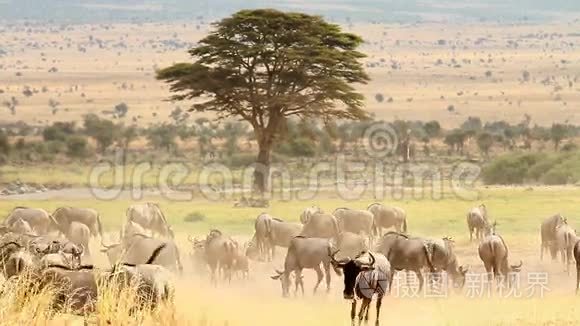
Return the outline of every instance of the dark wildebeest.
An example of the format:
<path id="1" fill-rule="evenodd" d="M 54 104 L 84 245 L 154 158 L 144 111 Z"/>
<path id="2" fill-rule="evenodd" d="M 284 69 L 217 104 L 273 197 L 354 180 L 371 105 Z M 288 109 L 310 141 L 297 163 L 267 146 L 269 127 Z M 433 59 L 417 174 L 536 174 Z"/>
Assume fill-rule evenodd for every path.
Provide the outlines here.
<path id="1" fill-rule="evenodd" d="M 486 205 L 482 204 L 478 206 L 471 209 L 467 214 L 467 224 L 470 235 L 470 241 L 472 241 L 474 231 L 477 240 L 481 241 L 487 235 L 491 234 L 490 228 L 490 224 L 488 219 Z"/>
<path id="2" fill-rule="evenodd" d="M 502 237 L 497 234 L 492 234 L 484 239 L 479 245 L 478 250 L 479 256 L 483 263 L 489 278 L 490 284 L 493 278 L 500 279 L 497 281 L 505 282 L 506 278 L 508 287 L 512 286 L 513 280 L 509 278 L 510 274 L 520 272 L 523 262 L 520 261 L 520 265 L 509 265 L 509 251 L 507 245 Z"/>
<path id="3" fill-rule="evenodd" d="M 77 246 L 82 248 L 83 254 L 90 256 L 89 242 L 91 235 L 91 231 L 89 226 L 82 222 L 76 221 L 65 222 L 62 225 L 61 222 L 55 221 L 58 230 L 71 242 Z"/>
<path id="4" fill-rule="evenodd" d="M 52 304 L 52 308 L 57 311 L 61 311 L 68 308 L 72 309 L 73 312 L 84 315 L 89 314 L 95 311 L 98 293 L 97 281 L 92 266 L 82 266 L 79 268 L 72 268 L 60 266 L 49 266 L 43 270 L 39 278 L 39 284 L 40 288 L 51 286 L 54 290 L 54 294 Z"/>
<path id="5" fill-rule="evenodd" d="M 71 223 L 75 222 L 83 224 L 87 226 L 89 230 L 91 235 L 96 237 L 98 235 L 102 237 L 103 231 L 101 222 L 99 214 L 96 210 L 88 208 L 68 207 L 60 207 L 55 210 L 52 215 L 54 219 L 62 228 L 66 229 L 70 228 Z"/>
<path id="6" fill-rule="evenodd" d="M 0 245 L 0 268 L 5 279 L 9 279 L 11 277 L 16 276 L 23 272 L 24 270 L 33 268 L 35 264 L 35 256 L 27 250 L 17 241 L 9 241 Z"/>
<path id="7" fill-rule="evenodd" d="M 422 269 L 426 267 L 432 273 L 437 273 L 432 261 L 433 253 L 433 246 L 429 247 L 427 243 L 423 238 L 411 237 L 401 233 L 389 231 L 379 241 L 377 251 L 385 256 L 389 261 L 394 274 L 398 271 L 406 270 L 414 272 L 419 280 L 419 290 L 421 290 L 424 284 L 424 279 L 422 273 Z"/>
<path id="8" fill-rule="evenodd" d="M 577 240 L 576 232 L 571 226 L 566 223 L 559 225 L 556 229 L 556 235 L 555 242 L 556 250 L 560 252 L 562 261 L 565 265 L 565 270 L 569 275 L 569 266 L 572 260 L 573 248 Z"/>
<path id="9" fill-rule="evenodd" d="M 61 310 L 70 306 L 74 312 L 83 314 L 92 313 L 95 309 L 98 296 L 98 283 L 105 285 L 102 281 L 112 280 L 116 281 L 115 286 L 119 289 L 129 286 L 136 286 L 137 308 L 155 308 L 158 302 L 171 300 L 174 292 L 169 271 L 160 265 L 151 265 L 157 258 L 160 252 L 165 248 L 166 244 L 162 244 L 153 251 L 143 264 L 116 264 L 109 270 L 99 272 L 89 265 L 72 268 L 60 265 L 49 266 L 43 270 L 40 276 L 40 288 L 50 285 L 55 289 L 55 295 L 52 303 L 55 310 Z"/>
<path id="10" fill-rule="evenodd" d="M 361 253 L 361 252 L 369 250 L 369 246 L 368 239 L 362 235 L 349 232 L 341 232 L 338 237 L 336 242 L 336 246 L 340 252 L 342 256 L 354 257 Z"/>
<path id="11" fill-rule="evenodd" d="M 461 288 L 465 285 L 466 275 L 469 267 L 460 265 L 454 251 L 454 243 L 450 238 L 434 239 L 426 239 L 415 237 L 409 237 L 403 234 L 390 231 L 383 236 L 383 240 L 379 245 L 379 251 L 387 256 L 392 264 L 393 271 L 405 270 L 414 271 L 420 281 L 419 288 L 421 290 L 423 282 L 421 269 L 428 268 L 432 275 L 438 278 L 443 270 L 452 280 L 454 288 Z"/>
<path id="12" fill-rule="evenodd" d="M 210 268 L 212 283 L 217 284 L 217 272 L 221 270 L 224 278 L 231 282 L 231 278 L 238 249 L 238 243 L 234 241 L 231 237 L 224 235 L 220 230 L 211 230 L 209 234 L 207 235 L 204 246 L 205 250 L 205 260 Z"/>
<path id="13" fill-rule="evenodd" d="M 541 246 L 540 259 L 543 260 L 544 252 L 547 248 L 550 252 L 552 259 L 555 260 L 557 255 L 556 240 L 556 230 L 559 225 L 566 223 L 566 219 L 560 214 L 556 214 L 544 220 L 541 225 Z"/>
<path id="14" fill-rule="evenodd" d="M 396 207 L 391 207 L 385 206 L 379 203 L 375 203 L 368 206 L 367 210 L 373 214 L 373 232 L 380 237 L 382 236 L 382 228 L 394 227 L 397 232 L 407 233 L 407 227 L 406 212 L 402 208 Z"/>
<path id="15" fill-rule="evenodd" d="M 290 273 L 294 272 L 295 280 L 295 293 L 297 292 L 299 285 L 304 296 L 304 287 L 302 279 L 302 269 L 312 269 L 316 271 L 317 275 L 317 282 L 313 290 L 315 294 L 325 274 L 326 278 L 327 291 L 330 291 L 331 273 L 330 275 L 332 246 L 328 239 L 324 238 L 307 238 L 302 236 L 298 236 L 290 242 L 284 264 L 284 270 L 280 271 L 276 270 L 277 275 L 270 277 L 275 280 L 280 280 L 282 288 L 282 293 L 285 298 L 289 295 L 290 281 Z M 340 276 L 340 271 L 335 268 L 335 272 Z M 324 274 L 321 268 L 321 264 L 324 269 Z"/>
<path id="16" fill-rule="evenodd" d="M 43 209 L 35 208 L 19 207 L 15 207 L 12 211 L 9 216 L 5 219 L 4 224 L 10 227 L 15 222 L 18 220 L 22 220 L 28 223 L 34 232 L 39 235 L 44 235 L 55 228 L 54 221 L 49 213 Z"/>
<path id="17" fill-rule="evenodd" d="M 351 232 L 357 234 L 365 234 L 368 238 L 371 244 L 373 240 L 372 232 L 374 220 L 374 215 L 370 212 L 366 210 L 357 210 L 346 208 L 337 208 L 333 213 L 337 220 L 339 228 L 342 232 Z"/>
<path id="18" fill-rule="evenodd" d="M 577 294 L 580 288 L 580 241 L 576 241 L 573 248 L 573 253 L 576 264 L 576 268 L 577 276 L 575 288 L 576 288 L 576 294 Z"/>
<path id="19" fill-rule="evenodd" d="M 334 256 L 335 253 L 331 255 L 331 260 L 334 267 L 342 270 L 344 277 L 344 284 L 343 297 L 348 300 L 352 300 L 351 311 L 351 322 L 354 326 L 356 312 L 357 298 L 361 299 L 362 301 L 359 313 L 359 326 L 363 319 L 368 323 L 369 317 L 369 308 L 374 294 L 377 294 L 376 313 L 376 318 L 375 325 L 379 325 L 380 310 L 383 297 L 389 290 L 390 279 L 392 275 L 390 263 L 385 256 L 379 253 L 362 252 L 353 259 L 347 258 L 337 261 Z"/>
<path id="20" fill-rule="evenodd" d="M 302 214 L 301 219 L 303 226 L 300 235 L 305 237 L 320 238 L 336 238 L 340 232 L 339 230 L 338 223 L 336 219 L 333 215 L 319 212 L 313 213 L 306 213 L 307 210 L 311 210 L 313 208 L 308 208 Z M 304 219 L 303 216 L 307 216 Z"/>
<path id="21" fill-rule="evenodd" d="M 152 263 L 163 266 L 172 271 L 181 273 L 183 269 L 178 247 L 173 240 L 155 238 L 140 234 L 135 234 L 131 237 L 122 239 L 121 243 L 109 245 L 102 243 L 103 249 L 100 251 L 106 253 L 110 263 L 115 264 L 120 261 L 126 264 L 135 265 L 144 264 L 153 251 L 163 245 L 163 250 L 161 250 Z"/>
<path id="22" fill-rule="evenodd" d="M 466 279 L 466 274 L 468 271 L 469 267 L 467 266 L 460 265 L 454 251 L 454 241 L 450 238 L 446 237 L 441 239 L 430 239 L 426 241 L 432 246 L 431 261 L 436 272 L 437 277 L 440 271 L 445 271 L 452 281 L 453 287 L 459 289 L 464 287 Z"/>
<path id="23" fill-rule="evenodd" d="M 174 238 L 174 233 L 166 218 L 158 204 L 149 202 L 145 203 L 131 205 L 126 212 L 127 221 L 132 221 L 140 225 L 146 229 L 166 237 Z"/>

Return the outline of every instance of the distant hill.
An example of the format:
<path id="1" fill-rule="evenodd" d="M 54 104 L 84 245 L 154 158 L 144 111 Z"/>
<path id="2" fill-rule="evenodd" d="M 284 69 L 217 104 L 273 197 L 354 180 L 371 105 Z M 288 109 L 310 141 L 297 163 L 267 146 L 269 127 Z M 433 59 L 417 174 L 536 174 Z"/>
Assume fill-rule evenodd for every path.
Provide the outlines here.
<path id="1" fill-rule="evenodd" d="M 58 23 L 82 23 L 105 22 L 186 20 L 195 17 L 203 17 L 208 20 L 225 16 L 244 8 L 258 8 L 271 7 L 286 10 L 304 11 L 322 15 L 329 19 L 342 22 L 349 21 L 399 22 L 404 23 L 435 20 L 462 21 L 535 21 L 550 20 L 563 15 L 573 19 L 580 18 L 580 1 L 571 0 L 396 0 L 244 0 L 59 0 L 0 0 L 0 21 L 31 20 L 52 21 Z"/>

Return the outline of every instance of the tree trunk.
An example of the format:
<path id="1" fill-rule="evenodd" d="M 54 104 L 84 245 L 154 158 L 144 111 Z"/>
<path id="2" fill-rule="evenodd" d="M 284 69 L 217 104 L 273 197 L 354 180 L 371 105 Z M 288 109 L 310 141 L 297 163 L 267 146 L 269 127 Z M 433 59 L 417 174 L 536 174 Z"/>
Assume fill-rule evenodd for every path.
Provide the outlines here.
<path id="1" fill-rule="evenodd" d="M 266 137 L 258 142 L 259 151 L 254 172 L 253 188 L 261 194 L 268 190 L 267 188 L 269 179 L 271 152 L 272 148 L 272 141 L 271 137 Z"/>

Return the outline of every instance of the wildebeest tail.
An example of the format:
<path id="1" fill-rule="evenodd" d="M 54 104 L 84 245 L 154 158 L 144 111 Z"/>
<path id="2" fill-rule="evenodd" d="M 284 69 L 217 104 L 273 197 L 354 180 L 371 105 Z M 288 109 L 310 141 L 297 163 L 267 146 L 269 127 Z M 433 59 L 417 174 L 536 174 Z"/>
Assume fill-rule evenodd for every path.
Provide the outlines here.
<path id="1" fill-rule="evenodd" d="M 340 231 L 337 219 L 333 216 L 332 220 L 333 224 L 334 232 L 334 236 L 337 240 L 340 233 Z"/>
<path id="2" fill-rule="evenodd" d="M 183 272 L 183 266 L 181 262 L 180 254 L 179 250 L 177 246 L 173 246 L 175 247 L 175 250 L 176 262 L 179 273 L 182 274 Z"/>
<path id="3" fill-rule="evenodd" d="M 102 239 L 103 233 L 103 229 L 100 217 L 100 214 L 97 214 L 96 220 L 97 222 L 97 226 L 99 235 Z"/>
<path id="4" fill-rule="evenodd" d="M 432 255 L 430 252 L 431 250 L 429 249 L 427 244 L 423 244 L 424 252 L 426 257 L 427 263 L 431 273 L 434 273 L 435 271 L 434 264 L 433 266 L 432 259 Z"/>
<path id="5" fill-rule="evenodd" d="M 146 264 L 152 264 L 158 256 L 161 251 L 161 250 L 165 248 L 167 244 L 165 243 L 163 243 L 153 251 L 150 257 L 145 263 Z"/>
<path id="6" fill-rule="evenodd" d="M 266 219 L 264 220 L 266 231 L 266 236 L 271 245 L 274 245 L 273 236 L 272 230 L 271 221 L 270 219 Z"/>
<path id="7" fill-rule="evenodd" d="M 405 233 L 407 233 L 407 220 L 405 217 L 403 220 L 402 227 L 402 231 Z"/>

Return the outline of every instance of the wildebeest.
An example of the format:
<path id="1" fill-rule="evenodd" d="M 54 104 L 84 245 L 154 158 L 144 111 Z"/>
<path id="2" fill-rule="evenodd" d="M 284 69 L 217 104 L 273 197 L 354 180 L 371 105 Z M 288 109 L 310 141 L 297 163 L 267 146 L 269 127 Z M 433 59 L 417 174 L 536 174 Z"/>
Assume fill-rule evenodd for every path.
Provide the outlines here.
<path id="1" fill-rule="evenodd" d="M 173 276 L 165 267 L 158 265 L 145 263 L 145 264 L 130 265 L 124 264 L 116 267 L 112 273 L 118 283 L 123 287 L 135 286 L 138 308 L 143 309 L 155 309 L 161 302 L 173 303 L 174 299 L 175 291 Z M 149 259 L 151 261 L 155 260 L 155 256 Z"/>
<path id="2" fill-rule="evenodd" d="M 239 274 L 240 278 L 244 279 L 248 279 L 250 270 L 249 269 L 249 260 L 247 256 L 245 254 L 246 250 L 243 249 L 248 246 L 247 245 L 247 243 L 243 248 L 239 248 L 236 252 L 233 265 L 232 268 L 232 272 L 235 274 Z"/>
<path id="3" fill-rule="evenodd" d="M 555 244 L 557 251 L 561 252 L 561 257 L 562 261 L 565 265 L 565 269 L 568 274 L 569 272 L 569 265 L 572 261 L 573 249 L 576 242 L 577 241 L 576 232 L 571 226 L 566 223 L 559 225 L 556 229 L 556 233 Z"/>
<path id="4" fill-rule="evenodd" d="M 5 218 L 4 224 L 11 227 L 15 221 L 21 220 L 27 222 L 34 232 L 36 234 L 40 235 L 44 235 L 55 228 L 54 221 L 49 213 L 43 209 L 36 208 L 20 207 L 15 207 L 12 211 L 6 219 Z"/>
<path id="5" fill-rule="evenodd" d="M 160 235 L 163 236 L 174 238 L 174 233 L 166 218 L 158 204 L 149 202 L 129 206 L 126 212 L 127 221 L 132 221 L 140 225 L 144 228 Z"/>
<path id="6" fill-rule="evenodd" d="M 70 268 L 66 266 L 49 266 L 42 271 L 39 279 L 41 288 L 51 285 L 54 290 L 54 295 L 52 305 L 55 310 L 60 311 L 66 308 L 70 308 L 75 312 L 83 315 L 88 314 L 94 311 L 96 307 L 96 301 L 98 296 L 97 281 L 92 266 L 76 268 Z"/>
<path id="7" fill-rule="evenodd" d="M 422 273 L 422 268 L 427 268 L 432 273 L 437 273 L 433 263 L 433 246 L 429 247 L 424 239 L 416 237 L 412 237 L 398 232 L 389 231 L 381 238 L 376 251 L 386 256 L 390 263 L 393 273 L 404 270 L 414 272 L 419 280 L 419 290 L 421 290 L 424 284 L 424 279 Z"/>
<path id="8" fill-rule="evenodd" d="M 307 224 L 311 216 L 315 214 L 323 214 L 324 212 L 320 207 L 316 206 L 312 206 L 304 209 L 300 216 L 300 221 L 303 225 Z"/>
<path id="9" fill-rule="evenodd" d="M 72 221 L 69 225 L 67 232 L 65 234 L 66 238 L 76 245 L 83 248 L 83 254 L 90 256 L 89 241 L 91 235 L 89 227 L 85 224 L 76 221 Z"/>
<path id="10" fill-rule="evenodd" d="M 275 255 L 275 251 L 277 246 L 281 247 L 286 248 L 290 245 L 290 241 L 295 237 L 299 235 L 302 231 L 303 226 L 298 223 L 286 222 L 280 219 L 276 218 L 272 218 L 267 225 L 266 235 L 271 257 L 272 259 Z"/>
<path id="11" fill-rule="evenodd" d="M 259 251 L 261 257 L 267 260 L 267 261 L 271 261 L 272 257 L 270 254 L 271 250 L 271 246 L 269 238 L 269 231 L 271 228 L 270 224 L 273 218 L 271 215 L 265 213 L 261 213 L 256 219 L 254 224 L 255 232 L 254 234 L 257 247 Z"/>
<path id="12" fill-rule="evenodd" d="M 397 232 L 407 232 L 407 225 L 406 212 L 402 208 L 396 207 L 391 207 L 383 205 L 379 203 L 374 203 L 368 206 L 367 210 L 373 214 L 373 232 L 380 237 L 382 236 L 382 228 L 394 227 Z"/>
<path id="13" fill-rule="evenodd" d="M 336 246 L 342 255 L 350 257 L 354 257 L 364 251 L 369 250 L 369 246 L 368 239 L 362 235 L 349 232 L 341 232 L 338 237 L 336 241 Z"/>
<path id="14" fill-rule="evenodd" d="M 90 232 L 90 235 L 95 236 L 100 235 L 102 238 L 103 230 L 99 214 L 96 210 L 88 208 L 70 207 L 60 207 L 55 210 L 52 215 L 55 221 L 65 229 L 69 229 L 73 222 L 79 223 L 87 226 Z"/>
<path id="15" fill-rule="evenodd" d="M 115 264 L 121 262 L 134 265 L 143 264 L 155 249 L 163 245 L 163 250 L 157 255 L 152 263 L 163 266 L 172 271 L 178 271 L 181 273 L 183 269 L 178 248 L 173 240 L 153 238 L 145 235 L 136 234 L 131 237 L 122 239 L 121 243 L 109 245 L 102 242 L 102 252 L 106 253 L 110 263 Z"/>
<path id="16" fill-rule="evenodd" d="M 301 236 L 296 236 L 290 243 L 284 263 L 284 270 L 280 271 L 276 270 L 277 275 L 271 277 L 275 280 L 280 280 L 282 288 L 282 293 L 284 297 L 288 297 L 290 285 L 290 273 L 294 272 L 296 285 L 295 292 L 297 292 L 299 285 L 304 295 L 304 288 L 302 280 L 302 269 L 312 269 L 316 271 L 317 275 L 317 282 L 313 290 L 315 294 L 325 274 L 326 278 L 327 291 L 330 291 L 331 273 L 330 275 L 331 261 L 330 255 L 332 254 L 333 247 L 327 238 L 308 238 Z M 335 268 L 335 272 L 340 276 L 340 271 Z M 321 264 L 324 270 L 324 274 L 321 268 Z"/>
<path id="17" fill-rule="evenodd" d="M 343 297 L 348 300 L 352 300 L 351 311 L 351 322 L 354 326 L 356 312 L 357 298 L 363 300 L 359 312 L 359 326 L 363 319 L 368 323 L 369 315 L 369 309 L 372 298 L 376 294 L 377 296 L 375 325 L 379 325 L 380 311 L 383 297 L 389 290 L 388 288 L 392 277 L 392 273 L 390 264 L 386 257 L 380 253 L 364 252 L 359 254 L 354 259 L 346 258 L 337 262 L 334 256 L 336 252 L 331 255 L 331 259 L 333 266 L 342 270 L 344 277 L 344 284 Z M 367 255 L 370 261 L 366 261 L 366 257 Z"/>
<path id="18" fill-rule="evenodd" d="M 211 230 L 209 234 L 207 235 L 204 246 L 205 250 L 205 260 L 210 268 L 212 281 L 215 285 L 217 282 L 217 272 L 222 270 L 224 279 L 231 281 L 232 273 L 238 249 L 239 251 L 238 244 L 233 239 L 225 235 L 220 230 Z"/>
<path id="19" fill-rule="evenodd" d="M 556 243 L 556 230 L 558 226 L 565 223 L 566 219 L 560 214 L 556 214 L 544 220 L 541 225 L 541 244 L 540 259 L 543 260 L 544 251 L 547 249 L 550 251 L 551 256 L 553 260 L 556 259 L 557 252 Z"/>
<path id="20" fill-rule="evenodd" d="M 479 245 L 478 250 L 479 256 L 483 263 L 490 280 L 490 283 L 493 277 L 504 283 L 507 278 L 507 283 L 508 287 L 512 286 L 513 280 L 509 278 L 509 274 L 520 272 L 523 262 L 520 261 L 520 265 L 509 265 L 509 250 L 503 238 L 497 234 L 491 234 L 484 239 Z"/>
<path id="21" fill-rule="evenodd" d="M 576 241 L 573 248 L 573 253 L 576 264 L 576 269 L 577 275 L 575 289 L 577 294 L 579 290 L 580 286 L 580 241 Z"/>
<path id="22" fill-rule="evenodd" d="M 11 232 L 14 232 L 19 234 L 32 235 L 36 235 L 29 223 L 24 220 L 20 218 L 16 218 L 18 219 L 14 220 L 10 228 Z"/>
<path id="23" fill-rule="evenodd" d="M 28 269 L 32 269 L 35 265 L 35 256 L 20 244 L 13 241 L 11 241 L 0 245 L 0 267 L 5 278 L 8 279 L 19 274 Z"/>
<path id="24" fill-rule="evenodd" d="M 491 233 L 490 228 L 490 224 L 488 219 L 486 205 L 482 204 L 478 206 L 471 209 L 467 214 L 467 224 L 470 235 L 470 241 L 474 240 L 473 239 L 473 234 L 475 231 L 476 239 L 481 241 L 483 238 Z"/>
<path id="25" fill-rule="evenodd" d="M 466 274 L 469 268 L 466 266 L 460 265 L 454 251 L 454 243 L 452 239 L 447 237 L 440 239 L 432 239 L 428 240 L 431 245 L 431 260 L 433 267 L 437 273 L 441 271 L 445 271 L 452 281 L 455 288 L 463 288 L 466 280 Z"/>
<path id="26" fill-rule="evenodd" d="M 126 221 L 126 222 L 123 226 L 120 232 L 120 237 L 121 239 L 125 238 L 129 238 L 133 236 L 134 235 L 146 235 L 147 237 L 147 233 L 143 227 L 139 224 L 133 221 Z"/>
<path id="27" fill-rule="evenodd" d="M 200 239 L 194 238 L 189 235 L 188 239 L 192 246 L 192 251 L 190 254 L 193 270 L 199 273 L 206 272 L 208 267 L 206 259 L 205 250 L 205 241 Z"/>
<path id="28" fill-rule="evenodd" d="M 337 208 L 333 213 L 337 220 L 339 228 L 342 232 L 351 232 L 357 234 L 364 234 L 368 237 L 370 242 L 372 242 L 372 234 L 373 232 L 374 214 L 366 210 L 358 210 L 346 208 Z"/>
<path id="29" fill-rule="evenodd" d="M 320 238 L 336 238 L 340 232 L 339 230 L 338 223 L 336 219 L 333 215 L 324 213 L 312 213 L 314 214 L 309 214 L 307 219 L 304 219 L 304 224 L 302 229 L 300 235 L 305 237 Z"/>

